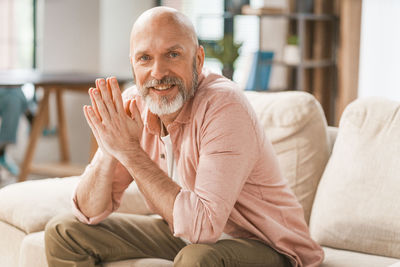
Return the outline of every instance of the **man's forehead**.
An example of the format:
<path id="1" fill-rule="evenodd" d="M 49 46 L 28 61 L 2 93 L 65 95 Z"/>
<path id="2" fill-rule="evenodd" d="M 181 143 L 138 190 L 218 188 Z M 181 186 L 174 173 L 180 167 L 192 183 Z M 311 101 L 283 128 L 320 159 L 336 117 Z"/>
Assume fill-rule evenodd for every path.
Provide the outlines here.
<path id="1" fill-rule="evenodd" d="M 138 41 L 153 41 L 150 39 L 155 39 L 155 41 L 160 41 L 159 36 L 162 40 L 162 43 L 168 42 L 169 39 L 172 42 L 176 41 L 181 42 L 186 42 L 187 40 L 197 45 L 197 37 L 193 25 L 187 17 L 173 9 L 158 8 L 154 8 L 143 13 L 135 23 L 132 29 L 131 36 L 131 50 L 133 45 L 134 47 Z"/>

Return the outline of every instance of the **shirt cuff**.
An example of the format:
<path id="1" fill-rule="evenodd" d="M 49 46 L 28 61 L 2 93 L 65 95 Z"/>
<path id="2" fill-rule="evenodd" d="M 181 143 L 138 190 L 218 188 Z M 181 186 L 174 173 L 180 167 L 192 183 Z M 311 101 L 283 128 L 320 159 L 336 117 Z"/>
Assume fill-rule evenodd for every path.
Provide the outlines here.
<path id="1" fill-rule="evenodd" d="M 93 225 L 97 224 L 103 220 L 108 217 L 108 216 L 112 211 L 112 205 L 105 210 L 105 211 L 98 215 L 93 217 L 88 217 L 82 213 L 82 212 L 79 207 L 76 194 L 79 183 L 74 188 L 71 200 L 72 202 L 72 212 L 75 217 L 81 222 L 86 224 Z"/>

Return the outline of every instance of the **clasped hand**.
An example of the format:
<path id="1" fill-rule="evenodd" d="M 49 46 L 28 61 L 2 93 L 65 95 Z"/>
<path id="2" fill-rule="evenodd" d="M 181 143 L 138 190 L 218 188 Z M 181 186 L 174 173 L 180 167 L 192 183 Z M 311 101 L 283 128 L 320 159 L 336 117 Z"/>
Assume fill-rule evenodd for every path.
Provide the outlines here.
<path id="1" fill-rule="evenodd" d="M 123 103 L 121 92 L 116 77 L 111 77 L 106 79 L 96 79 L 96 88 L 90 88 L 89 93 L 92 106 L 83 106 L 84 114 L 89 125 L 94 135 L 99 146 L 103 153 L 114 158 L 123 163 L 125 159 L 129 158 L 132 154 L 138 148 L 143 128 L 143 123 L 135 100 L 129 100 Z"/>

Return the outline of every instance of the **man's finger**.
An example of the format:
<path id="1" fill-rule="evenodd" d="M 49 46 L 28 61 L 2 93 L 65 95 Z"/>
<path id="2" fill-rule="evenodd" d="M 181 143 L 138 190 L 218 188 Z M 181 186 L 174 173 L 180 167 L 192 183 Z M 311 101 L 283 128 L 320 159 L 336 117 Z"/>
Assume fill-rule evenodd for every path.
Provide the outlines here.
<path id="1" fill-rule="evenodd" d="M 98 144 L 100 144 L 100 141 L 98 133 L 95 125 L 91 118 L 92 117 L 88 109 L 89 107 L 85 105 L 83 108 L 84 114 L 87 122 L 92 131 L 92 132 L 95 137 Z"/>
<path id="2" fill-rule="evenodd" d="M 116 109 L 113 102 L 111 94 L 111 90 L 104 79 L 97 79 L 96 82 L 97 88 L 100 92 L 101 93 L 100 95 L 111 118 L 113 118 L 115 115 L 116 117 Z"/>
<path id="3" fill-rule="evenodd" d="M 106 106 L 100 94 L 101 94 L 99 90 L 100 89 L 94 88 L 89 93 L 94 101 L 98 109 L 100 119 L 104 121 L 108 122 L 112 119 L 110 119 L 110 115 Z"/>
<path id="4" fill-rule="evenodd" d="M 117 80 L 116 77 L 111 77 L 107 79 L 107 83 L 108 83 L 111 89 L 112 97 L 114 101 L 115 106 L 118 113 L 123 114 L 121 113 L 125 113 L 123 106 L 123 103 L 121 91 Z"/>
<path id="5" fill-rule="evenodd" d="M 95 88 L 90 87 L 92 88 L 89 88 L 88 93 L 90 97 L 91 103 L 92 106 L 96 115 L 99 119 L 100 120 L 102 120 L 102 118 L 101 118 L 99 113 L 98 108 L 94 99 L 92 96 L 91 91 Z"/>

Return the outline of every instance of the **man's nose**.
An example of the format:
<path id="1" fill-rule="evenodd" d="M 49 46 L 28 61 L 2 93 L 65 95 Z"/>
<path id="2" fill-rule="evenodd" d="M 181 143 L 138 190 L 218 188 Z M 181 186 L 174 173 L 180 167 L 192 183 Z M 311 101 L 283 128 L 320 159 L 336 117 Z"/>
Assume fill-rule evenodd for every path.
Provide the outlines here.
<path id="1" fill-rule="evenodd" d="M 168 75 L 168 65 L 164 62 L 162 60 L 159 60 L 155 61 L 152 67 L 151 74 L 151 76 L 158 80 L 160 80 L 167 75 Z"/>

